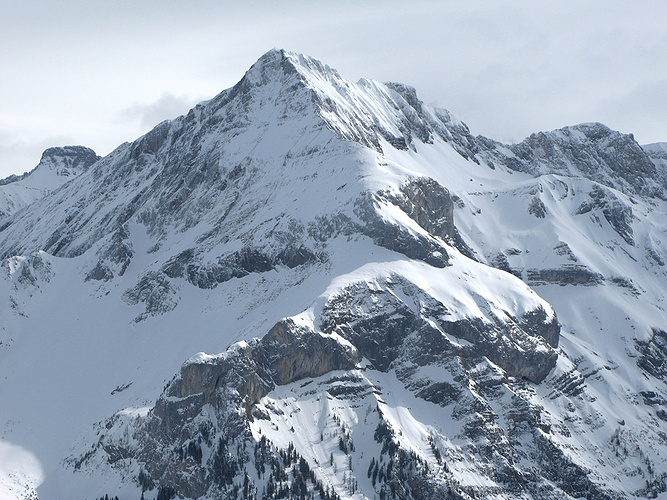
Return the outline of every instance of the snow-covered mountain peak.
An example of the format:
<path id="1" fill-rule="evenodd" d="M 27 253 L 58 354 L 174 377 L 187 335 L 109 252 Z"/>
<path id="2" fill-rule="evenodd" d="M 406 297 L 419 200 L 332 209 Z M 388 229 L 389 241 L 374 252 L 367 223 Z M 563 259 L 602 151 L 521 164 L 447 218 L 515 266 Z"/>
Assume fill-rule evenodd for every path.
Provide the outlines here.
<path id="1" fill-rule="evenodd" d="M 415 149 L 414 142 L 432 143 L 437 137 L 449 142 L 464 157 L 470 157 L 477 149 L 466 125 L 457 120 L 446 110 L 429 108 L 419 99 L 414 88 L 400 83 L 383 83 L 363 78 L 356 83 L 346 80 L 334 69 L 312 57 L 273 48 L 261 57 L 248 71 L 242 80 L 234 88 L 219 95 L 213 101 L 226 102 L 232 94 L 246 93 L 257 87 L 272 87 L 274 92 L 283 96 L 277 102 L 300 99 L 303 107 L 311 100 L 314 105 L 313 110 L 341 138 L 354 141 L 379 151 L 383 150 L 381 142 L 386 142 L 399 149 Z"/>
<path id="2" fill-rule="evenodd" d="M 480 144 L 480 158 L 491 166 L 502 165 L 512 170 L 525 172 L 537 177 L 546 174 L 557 174 L 572 177 L 584 177 L 629 194 L 639 194 L 654 197 L 664 198 L 667 184 L 658 174 L 656 167 L 639 144 L 635 140 L 633 135 L 615 131 L 599 122 L 578 124 L 547 132 L 534 133 L 518 144 L 505 145 L 482 137 L 478 137 Z"/>
<path id="3" fill-rule="evenodd" d="M 548 132 L 540 132 L 531 134 L 529 139 L 534 139 L 543 137 L 547 137 L 553 140 L 560 140 L 572 143 L 578 143 L 582 144 L 588 142 L 605 141 L 610 142 L 618 140 L 626 137 L 631 140 L 635 140 L 633 134 L 626 134 L 613 130 L 607 126 L 599 122 L 585 122 L 574 125 L 567 126 Z"/>
<path id="4" fill-rule="evenodd" d="M 307 74 L 315 75 L 318 74 L 322 78 L 328 72 L 334 72 L 328 66 L 326 67 L 319 61 L 309 57 L 274 48 L 262 55 L 246 72 L 237 85 L 245 89 L 279 82 L 286 83 L 285 77 L 294 77 L 303 80 Z"/>
<path id="5" fill-rule="evenodd" d="M 46 149 L 43 153 L 40 162 L 32 174 L 42 169 L 47 168 L 50 170 L 55 170 L 56 174 L 65 177 L 73 176 L 87 169 L 100 158 L 92 149 L 82 146 L 65 146 L 63 147 L 54 147 Z"/>
<path id="6" fill-rule="evenodd" d="M 121 498 L 307 498 L 329 500 L 457 498 L 537 499 L 653 497 L 667 490 L 665 419 L 667 415 L 664 290 L 667 276 L 667 207 L 646 162 L 654 148 L 638 149 L 633 139 L 594 122 L 534 135 L 514 146 L 475 136 L 448 112 L 425 105 L 411 86 L 363 79 L 353 83 L 316 59 L 275 49 L 263 55 L 234 87 L 112 152 L 60 187 L 0 223 L 0 482 L 31 495 L 43 475 L 42 498 L 98 498 L 108 492 Z M 22 475 L 3 474 L 4 440 L 34 454 L 42 469 L 25 464 Z M 58 171 L 58 150 L 47 153 L 35 174 Z"/>
<path id="7" fill-rule="evenodd" d="M 21 175 L 12 175 L 6 178 L 0 180 L 0 186 L 11 184 L 32 177 L 32 178 L 48 175 L 46 172 L 52 171 L 56 176 L 67 177 L 72 177 L 86 170 L 91 165 L 100 158 L 92 149 L 82 146 L 65 146 L 63 147 L 52 147 L 45 150 L 42 154 L 39 164 L 32 170 Z"/>
<path id="8" fill-rule="evenodd" d="M 378 156 L 384 149 L 415 150 L 418 143 L 447 142 L 465 156 L 468 129 L 445 113 L 426 108 L 407 87 L 364 80 L 356 84 L 344 80 L 335 70 L 312 58 L 273 49 L 260 58 L 234 87 L 201 104 L 182 117 L 162 123 L 134 142 L 119 147 L 76 181 L 0 231 L 0 253 L 7 256 L 45 250 L 61 256 L 78 256 L 99 242 L 105 255 L 119 251 L 115 243 L 127 238 L 128 230 L 119 230 L 129 222 L 138 222 L 155 246 L 158 242 L 169 263 L 197 241 L 197 254 L 208 251 L 204 263 L 241 250 L 226 242 L 243 240 L 246 250 L 275 239 L 281 234 L 295 235 L 294 227 L 306 228 L 335 223 L 324 233 L 328 239 L 342 232 L 362 232 L 413 258 L 408 241 L 421 238 L 431 242 L 420 248 L 420 260 L 445 265 L 447 251 L 414 221 L 416 197 L 433 196 L 431 209 L 442 214 L 444 223 L 438 225 L 439 238 L 456 238 L 451 221 L 451 198 L 441 185 L 417 180 L 429 174 L 391 165 Z M 301 235 L 289 244 L 279 240 L 266 258 L 291 260 L 285 255 L 317 256 L 315 247 L 297 251 Z M 109 263 L 90 272 L 97 277 L 111 277 Z M 383 233 L 388 225 L 401 230 L 390 239 Z M 286 217 L 285 200 L 304 200 L 290 207 Z M 269 226 L 268 220 L 281 220 L 277 227 Z M 213 285 L 209 278 L 194 281 Z M 407 204 L 397 211 L 397 204 Z"/>
<path id="9" fill-rule="evenodd" d="M 285 80 L 285 75 L 295 76 L 300 85 L 313 93 L 316 112 L 339 137 L 357 142 L 381 152 L 384 142 L 399 150 L 415 150 L 419 143 L 430 144 L 437 140 L 448 142 L 461 156 L 485 163 L 492 167 L 499 162 L 512 170 L 518 170 L 535 176 L 553 173 L 570 176 L 582 176 L 628 193 L 664 197 L 667 184 L 645 152 L 636 142 L 633 135 L 615 131 L 600 122 L 583 123 L 548 132 L 534 133 L 519 144 L 503 145 L 483 137 L 474 138 L 465 124 L 454 117 L 447 110 L 429 107 L 418 98 L 416 90 L 408 85 L 392 82 L 384 84 L 373 80 L 362 79 L 355 83 L 345 80 L 338 72 L 314 58 L 281 50 L 273 50 L 263 56 L 248 73 L 252 81 L 265 82 L 278 76 L 283 79 L 283 85 L 295 83 L 291 80 Z"/>
<path id="10" fill-rule="evenodd" d="M 32 170 L 21 175 L 12 175 L 0 181 L 0 220 L 7 217 L 59 187 L 63 184 L 85 171 L 100 158 L 92 149 L 81 146 L 66 146 L 62 147 L 53 147 L 44 151 L 38 165 Z"/>
<path id="11" fill-rule="evenodd" d="M 261 56 L 249 69 L 245 74 L 244 79 L 253 84 L 265 83 L 269 80 L 274 79 L 279 73 L 288 74 L 299 73 L 304 79 L 309 77 L 313 79 L 336 80 L 343 80 L 336 69 L 334 69 L 315 58 L 302 54 L 288 51 L 281 49 L 273 48 Z"/>

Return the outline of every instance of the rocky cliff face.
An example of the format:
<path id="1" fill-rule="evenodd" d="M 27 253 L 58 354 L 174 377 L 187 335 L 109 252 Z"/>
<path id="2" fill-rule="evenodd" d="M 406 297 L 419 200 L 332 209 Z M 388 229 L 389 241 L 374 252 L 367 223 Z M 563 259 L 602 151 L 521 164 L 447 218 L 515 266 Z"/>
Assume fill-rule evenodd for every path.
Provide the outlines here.
<path id="1" fill-rule="evenodd" d="M 141 466 L 141 477 L 131 478 L 142 483 L 143 489 L 154 489 L 148 485 L 165 485 L 181 496 L 195 498 L 215 494 L 229 495 L 233 489 L 232 482 L 241 473 L 243 465 L 251 460 L 249 453 L 242 453 L 235 446 L 243 446 L 244 451 L 252 437 L 248 423 L 257 418 L 266 418 L 257 403 L 276 386 L 314 377 L 336 370 L 352 370 L 358 365 L 360 358 L 355 349 L 336 340 L 335 336 L 324 336 L 286 319 L 275 325 L 261 340 L 237 344 L 220 356 L 198 355 L 186 362 L 175 379 L 171 381 L 151 412 L 143 418 L 129 423 L 123 414 L 116 415 L 106 423 L 95 451 L 106 455 L 110 462 L 130 459 Z M 128 425 L 134 427 L 132 439 L 118 439 L 114 432 Z M 261 451 L 276 460 L 279 455 L 265 440 Z M 93 458 L 91 453 L 73 462 L 78 470 Z M 255 462 L 258 466 L 264 467 L 270 464 Z M 206 450 L 204 458 L 202 447 Z"/>
<path id="2" fill-rule="evenodd" d="M 400 276 L 392 276 L 372 287 L 362 284 L 353 284 L 329 299 L 322 309 L 321 327 L 325 333 L 336 332 L 356 346 L 362 356 L 370 361 L 379 370 L 386 371 L 396 363 L 415 364 L 415 359 L 402 359 L 408 344 L 429 362 L 442 364 L 454 356 L 464 365 L 472 366 L 485 357 L 502 367 L 508 375 L 540 382 L 555 365 L 557 353 L 552 349 L 558 345 L 559 326 L 555 317 L 539 307 L 517 319 L 510 316 L 496 317 L 493 313 L 484 318 L 467 318 L 459 320 L 450 320 L 451 313 L 444 304 Z M 420 308 L 416 311 L 398 297 L 410 297 Z M 447 335 L 467 341 L 464 345 L 448 340 Z"/>
<path id="3" fill-rule="evenodd" d="M 49 148 L 43 152 L 41 159 L 37 167 L 32 170 L 21 175 L 12 175 L 4 179 L 0 180 L 0 186 L 16 183 L 25 179 L 39 171 L 48 170 L 55 171 L 56 175 L 64 177 L 72 177 L 84 171 L 100 158 L 92 149 L 81 146 L 67 146 L 63 147 L 55 147 Z"/>
<path id="4" fill-rule="evenodd" d="M 38 492 L 46 498 L 226 498 L 603 498 L 652 497 L 665 491 L 665 342 L 664 285 L 667 278 L 667 215 L 658 153 L 596 123 L 534 135 L 514 146 L 475 136 L 448 112 L 424 105 L 410 86 L 364 80 L 352 84 L 319 60 L 274 49 L 258 60 L 237 85 L 99 160 L 84 151 L 65 166 L 80 173 L 0 224 L 0 388 L 0 436 L 35 453 L 48 473 Z"/>
<path id="5" fill-rule="evenodd" d="M 503 145 L 484 138 L 479 139 L 486 148 L 480 156 L 502 164 L 511 169 L 536 176 L 551 173 L 555 173 L 567 176 L 581 176 L 619 190 L 634 194 L 664 198 L 666 186 L 663 179 L 658 174 L 656 167 L 643 149 L 634 139 L 633 134 L 623 134 L 612 130 L 600 123 L 586 123 L 553 131 L 534 134 L 517 144 Z"/>
<path id="6" fill-rule="evenodd" d="M 218 356 L 200 354 L 187 361 L 147 415 L 119 413 L 99 428 L 97 444 L 83 456 L 69 459 L 75 470 L 86 470 L 100 463 L 124 463 L 125 470 L 139 470 L 139 475 L 126 477 L 146 490 L 173 491 L 176 495 L 193 498 L 234 495 L 246 477 L 251 477 L 250 489 L 257 492 L 273 489 L 274 478 L 263 476 L 267 463 L 278 459 L 277 451 L 269 446 L 270 440 L 254 438 L 263 425 L 276 425 L 273 420 L 285 412 L 267 396 L 281 386 L 304 388 L 316 381 L 318 389 L 299 392 L 310 395 L 324 392 L 337 401 L 372 399 L 377 427 L 373 433 L 376 446 L 381 445 L 380 453 L 372 461 L 381 464 L 383 459 L 397 462 L 396 478 L 389 469 L 374 489 L 379 493 L 397 488 L 413 498 L 426 498 L 427 493 L 459 497 L 468 497 L 439 457 L 434 472 L 429 471 L 430 460 L 404 451 L 394 434 L 403 432 L 390 424 L 381 409 L 383 388 L 374 378 L 384 379 L 391 373 L 418 398 L 446 408 L 456 403 L 451 416 L 465 422 L 476 403 L 472 389 L 480 382 L 475 374 L 481 365 L 492 372 L 501 393 L 524 384 L 523 378 L 539 383 L 555 366 L 559 327 L 554 315 L 540 307 L 518 318 L 486 318 L 446 321 L 451 312 L 438 300 L 404 277 L 392 274 L 371 286 L 366 282 L 355 282 L 337 291 L 322 304 L 316 317 L 309 313 L 277 323 L 262 339 L 237 344 Z M 470 436 L 485 436 L 511 462 L 512 448 L 502 443 L 503 432 L 488 414 L 481 423 L 467 422 L 468 426 L 482 425 Z M 351 463 L 356 458 L 354 439 L 344 425 L 337 445 Z M 313 472 L 310 476 L 310 495 L 315 495 L 329 479 Z M 479 460 L 491 468 L 491 454 L 479 453 Z M 337 411 L 319 415 L 318 419 L 336 418 Z M 434 440 L 445 438 L 433 433 L 430 446 L 437 450 Z M 442 373 L 425 374 L 436 365 Z M 506 462 L 504 473 L 513 473 Z M 520 491 L 529 485 L 515 484 Z M 290 463 L 283 464 L 290 475 Z M 292 488 L 298 479 L 291 478 Z"/>

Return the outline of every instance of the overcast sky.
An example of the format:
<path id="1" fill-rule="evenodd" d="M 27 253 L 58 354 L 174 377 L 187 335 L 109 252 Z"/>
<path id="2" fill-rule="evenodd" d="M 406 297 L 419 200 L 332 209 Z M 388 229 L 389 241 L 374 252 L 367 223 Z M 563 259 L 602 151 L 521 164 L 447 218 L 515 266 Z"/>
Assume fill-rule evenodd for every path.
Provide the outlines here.
<path id="1" fill-rule="evenodd" d="M 273 46 L 318 57 L 352 81 L 362 77 L 384 81 L 397 81 L 415 86 L 422 101 L 448 109 L 477 133 L 504 141 L 519 141 L 531 133 L 586 121 L 599 121 L 623 132 L 632 132 L 641 144 L 667 140 L 667 1 L 543 1 L 475 0 L 449 1 L 282 1 L 230 2 L 218 0 L 71 0 L 64 2 L 49 0 L 0 1 L 0 177 L 29 170 L 37 164 L 44 148 L 81 143 L 105 155 L 122 142 L 133 140 L 161 121 L 185 113 L 196 102 L 207 99 L 236 83 L 254 61 Z"/>

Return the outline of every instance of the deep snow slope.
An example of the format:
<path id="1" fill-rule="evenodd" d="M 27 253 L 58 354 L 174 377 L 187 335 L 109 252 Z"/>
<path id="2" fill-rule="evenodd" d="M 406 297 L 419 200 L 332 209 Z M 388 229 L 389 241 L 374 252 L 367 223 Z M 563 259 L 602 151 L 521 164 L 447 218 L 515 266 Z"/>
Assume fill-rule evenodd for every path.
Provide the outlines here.
<path id="1" fill-rule="evenodd" d="M 13 175 L 0 181 L 0 222 L 10 215 L 56 189 L 83 171 L 100 158 L 93 150 L 82 146 L 67 146 L 50 148 L 45 150 L 39 163 L 34 169 L 19 176 Z"/>
<path id="2" fill-rule="evenodd" d="M 309 57 L 273 50 L 261 57 L 237 85 L 96 162 L 67 183 L 2 221 L 0 234 L 0 492 L 9 498 L 91 498 L 103 496 L 158 498 L 615 498 L 664 496 L 667 468 L 666 312 L 667 205 L 664 200 L 665 179 L 653 150 L 599 124 L 585 124 L 531 137 L 518 145 L 504 145 L 472 134 L 446 111 L 425 106 L 409 86 L 368 81 L 348 82 L 333 69 Z"/>

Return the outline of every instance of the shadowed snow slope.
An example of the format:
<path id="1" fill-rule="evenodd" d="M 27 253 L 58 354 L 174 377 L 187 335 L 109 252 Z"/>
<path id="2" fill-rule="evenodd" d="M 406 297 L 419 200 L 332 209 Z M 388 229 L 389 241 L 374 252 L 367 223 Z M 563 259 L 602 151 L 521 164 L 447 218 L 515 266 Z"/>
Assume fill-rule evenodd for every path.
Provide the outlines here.
<path id="1" fill-rule="evenodd" d="M 667 210 L 659 148 L 639 147 L 631 137 L 591 123 L 533 136 L 514 146 L 475 136 L 446 111 L 425 106 L 410 86 L 364 80 L 352 84 L 319 60 L 275 49 L 261 57 L 235 86 L 81 169 L 69 182 L 54 185 L 0 220 L 0 450 L 20 450 L 26 460 L 0 460 L 0 489 L 17 498 L 38 494 L 42 498 L 230 498 L 619 498 L 665 494 L 667 473 L 666 313 Z M 13 184 L 27 183 L 41 168 Z"/>

